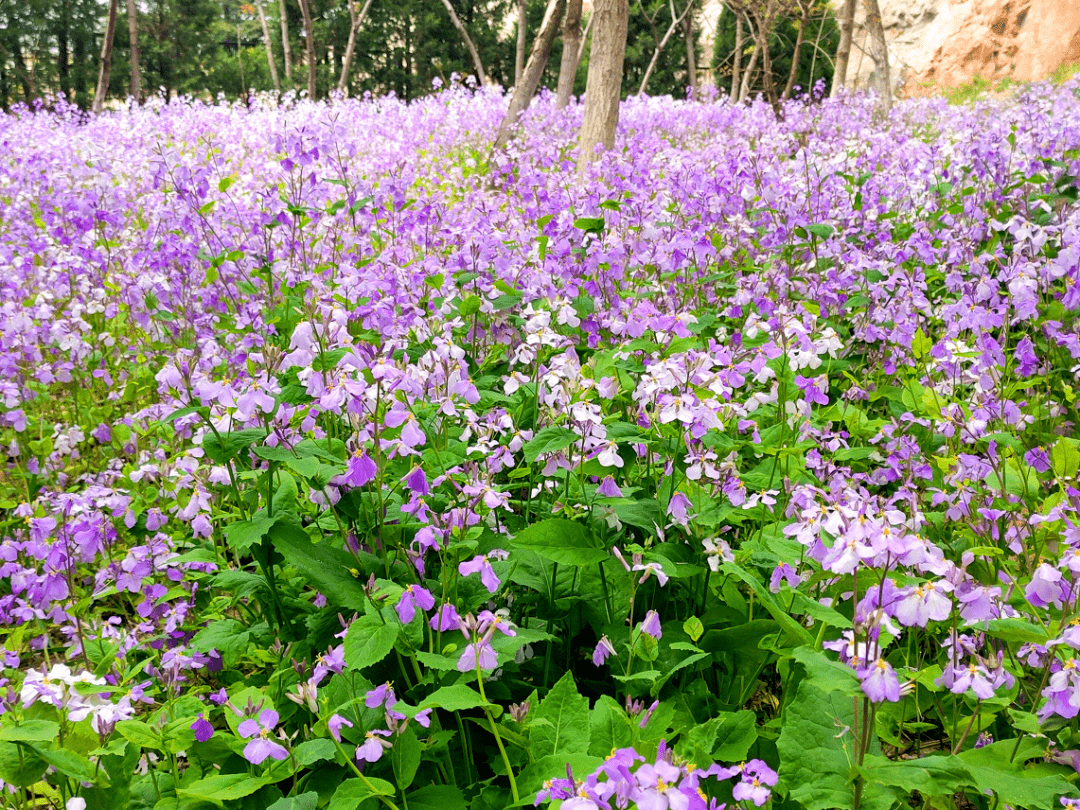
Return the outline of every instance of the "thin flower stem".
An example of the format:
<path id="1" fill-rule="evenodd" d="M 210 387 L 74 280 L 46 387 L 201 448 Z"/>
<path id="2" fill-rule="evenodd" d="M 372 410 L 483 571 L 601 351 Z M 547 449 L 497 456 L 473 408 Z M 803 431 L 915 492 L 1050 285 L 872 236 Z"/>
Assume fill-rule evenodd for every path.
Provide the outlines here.
<path id="1" fill-rule="evenodd" d="M 496 723 L 487 706 L 488 702 L 483 684 L 483 675 L 479 659 L 479 644 L 475 645 L 477 665 L 476 670 L 479 689 L 484 705 L 483 710 L 494 736 L 510 782 L 511 790 L 515 804 L 521 801 L 514 773 Z"/>

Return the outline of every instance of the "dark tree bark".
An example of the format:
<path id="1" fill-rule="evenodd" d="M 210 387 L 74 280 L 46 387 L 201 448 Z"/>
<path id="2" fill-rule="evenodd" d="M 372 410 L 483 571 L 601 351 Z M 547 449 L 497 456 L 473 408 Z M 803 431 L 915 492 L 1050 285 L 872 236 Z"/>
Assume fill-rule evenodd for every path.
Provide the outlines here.
<path id="1" fill-rule="evenodd" d="M 844 0 L 844 4 L 841 10 L 839 18 L 840 36 L 835 59 L 834 76 L 829 96 L 834 97 L 838 94 L 840 89 L 846 86 L 849 61 L 853 35 L 856 0 Z"/>
<path id="2" fill-rule="evenodd" d="M 142 96 L 138 36 L 138 18 L 135 0 L 127 0 L 127 11 L 130 47 L 131 75 L 129 93 L 137 102 L 141 102 Z"/>
<path id="3" fill-rule="evenodd" d="M 317 58 L 315 45 L 310 0 L 299 0 L 305 33 L 305 60 L 307 64 L 308 82 L 308 97 L 312 100 L 316 99 Z"/>
<path id="4" fill-rule="evenodd" d="M 566 7 L 566 0 L 549 0 L 540 30 L 535 38 L 531 52 L 520 79 L 515 86 L 513 95 L 494 144 L 494 150 L 502 149 L 508 141 L 520 114 L 526 109 L 537 91 Z"/>
<path id="5" fill-rule="evenodd" d="M 452 23 L 461 36 L 469 52 L 477 72 L 477 79 L 482 84 L 488 84 L 487 75 L 478 52 L 462 21 L 457 14 L 450 0 L 441 0 L 448 13 Z"/>
<path id="6" fill-rule="evenodd" d="M 696 43 L 694 33 L 694 15 L 691 14 L 682 21 L 683 33 L 685 42 L 687 58 L 688 82 L 691 93 L 691 97 L 696 97 L 698 88 L 696 54 Z"/>
<path id="7" fill-rule="evenodd" d="M 562 109 L 568 106 L 573 90 L 575 80 L 580 58 L 580 47 L 584 36 L 581 28 L 582 0 L 569 0 L 564 20 L 563 33 L 563 46 L 557 90 L 556 109 Z"/>
<path id="8" fill-rule="evenodd" d="M 111 0 L 105 34 L 103 41 L 99 74 L 93 105 L 93 113 L 100 113 L 103 109 L 104 102 L 108 89 L 110 77 L 112 52 L 118 13 L 118 0 Z"/>
<path id="9" fill-rule="evenodd" d="M 588 168 L 597 156 L 596 147 L 601 145 L 607 150 L 613 148 L 619 113 L 619 106 L 629 20 L 629 0 L 595 0 L 593 14 L 595 27 L 587 80 L 585 106 L 579 145 L 578 166 L 579 181 L 585 178 Z"/>

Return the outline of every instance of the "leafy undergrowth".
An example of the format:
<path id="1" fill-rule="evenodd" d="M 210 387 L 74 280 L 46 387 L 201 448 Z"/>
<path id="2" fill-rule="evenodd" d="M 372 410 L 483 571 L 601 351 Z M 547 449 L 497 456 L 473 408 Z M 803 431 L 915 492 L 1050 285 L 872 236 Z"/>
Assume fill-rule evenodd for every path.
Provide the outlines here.
<path id="1" fill-rule="evenodd" d="M 407 106 L 391 99 L 254 109 L 181 103 L 87 119 L 67 108 L 0 118 L 0 559 L 3 666 L 0 769 L 5 807 L 493 810 L 548 801 L 567 810 L 717 808 L 1054 807 L 1079 795 L 1080 499 L 1078 468 L 1080 82 L 1027 87 L 1007 102 L 905 101 L 885 120 L 863 96 L 783 108 L 637 98 L 625 104 L 618 143 L 581 187 L 571 162 L 581 111 L 539 100 L 507 155 L 486 156 L 506 99 L 493 91 L 450 90 Z"/>

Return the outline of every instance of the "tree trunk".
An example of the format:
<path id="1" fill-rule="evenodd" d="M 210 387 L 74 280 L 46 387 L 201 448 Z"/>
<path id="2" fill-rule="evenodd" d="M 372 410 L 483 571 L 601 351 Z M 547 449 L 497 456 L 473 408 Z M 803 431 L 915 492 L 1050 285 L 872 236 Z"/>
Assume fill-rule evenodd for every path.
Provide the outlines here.
<path id="1" fill-rule="evenodd" d="M 866 8 L 866 20 L 870 41 L 870 54 L 875 64 L 875 72 L 882 105 L 886 113 L 891 109 L 892 91 L 889 70 L 887 49 L 878 0 L 864 0 Z"/>
<path id="2" fill-rule="evenodd" d="M 733 57 L 732 76 L 729 97 L 730 101 L 735 102 L 740 99 L 740 74 L 742 58 L 743 40 L 743 16 L 741 12 L 733 11 L 736 15 L 735 42 Z"/>
<path id="3" fill-rule="evenodd" d="M 451 4 L 450 0 L 441 0 L 450 16 L 451 21 L 454 26 L 462 37 L 473 61 L 477 74 L 478 81 L 482 84 L 488 84 L 488 79 L 482 62 L 475 46 L 464 25 Z"/>
<path id="4" fill-rule="evenodd" d="M 563 30 L 563 46 L 557 90 L 556 109 L 563 109 L 568 106 L 573 90 L 578 66 L 579 48 L 583 37 L 581 28 L 582 0 L 569 0 L 566 11 Z"/>
<path id="5" fill-rule="evenodd" d="M 689 86 L 691 97 L 696 97 L 698 85 L 697 78 L 696 51 L 696 43 L 694 35 L 694 25 L 693 14 L 685 18 L 682 23 L 687 55 L 687 65 Z"/>
<path id="6" fill-rule="evenodd" d="M 528 106 L 537 91 L 566 7 L 566 0 L 549 0 L 540 29 L 533 43 L 529 58 L 523 70 L 521 78 L 516 84 L 508 109 L 502 123 L 493 147 L 496 151 L 503 148 L 508 141 L 519 116 Z"/>
<path id="7" fill-rule="evenodd" d="M 517 7 L 518 16 L 517 25 L 517 37 L 515 59 L 515 87 L 520 83 L 525 67 L 525 56 L 527 44 L 527 0 L 518 0 Z"/>
<path id="8" fill-rule="evenodd" d="M 833 80 L 830 92 L 830 98 L 838 95 L 840 89 L 846 86 L 848 67 L 853 36 L 855 7 L 857 0 L 845 0 L 842 8 L 839 21 L 840 25 L 840 38 L 837 49 Z"/>
<path id="9" fill-rule="evenodd" d="M 767 100 L 774 105 L 777 99 L 769 43 L 771 32 L 776 16 L 776 0 L 770 0 L 766 8 L 764 21 L 759 18 L 758 31 L 761 41 L 762 65 L 765 95 Z"/>
<path id="10" fill-rule="evenodd" d="M 754 43 L 754 48 L 752 52 L 750 60 L 743 73 L 741 80 L 739 95 L 739 101 L 744 101 L 749 97 L 751 79 L 756 68 L 757 62 L 760 57 L 761 50 L 758 36 L 755 30 L 754 23 L 749 13 L 745 19 L 751 38 Z"/>
<path id="11" fill-rule="evenodd" d="M 353 0 L 347 0 L 351 19 L 350 31 L 342 63 L 340 77 L 338 83 L 338 90 L 343 92 L 346 90 L 351 63 L 354 55 L 357 34 L 372 4 L 372 0 L 367 0 L 361 10 L 357 13 L 357 3 Z"/>
<path id="12" fill-rule="evenodd" d="M 292 82 L 292 62 L 290 40 L 288 22 L 288 13 L 286 5 L 286 0 L 279 0 L 279 9 L 283 43 L 284 67 L 286 79 L 291 85 Z"/>
<path id="13" fill-rule="evenodd" d="M 689 0 L 682 14 L 676 18 L 674 0 L 669 0 L 672 17 L 672 21 L 661 40 L 657 43 L 652 57 L 643 77 L 637 95 L 644 95 L 646 87 L 660 55 L 673 33 L 681 24 L 694 5 L 694 0 Z"/>
<path id="14" fill-rule="evenodd" d="M 312 100 L 316 100 L 316 89 L 317 63 L 310 0 L 299 0 L 305 32 L 305 60 L 307 64 L 308 82 L 308 97 Z"/>
<path id="15" fill-rule="evenodd" d="M 93 113 L 102 113 L 104 101 L 108 90 L 110 76 L 112 51 L 118 13 L 118 0 L 111 0 L 110 4 L 106 30 L 103 41 L 99 75 L 93 103 Z"/>
<path id="16" fill-rule="evenodd" d="M 138 18 L 135 0 L 127 0 L 127 10 L 129 34 L 131 67 L 130 93 L 137 103 L 141 102 L 142 96 L 138 38 Z"/>
<path id="17" fill-rule="evenodd" d="M 801 16 L 788 77 L 781 98 L 786 99 L 790 98 L 797 77 L 800 54 L 804 39 L 806 26 L 808 25 L 810 13 L 810 3 L 806 0 L 800 3 Z"/>
<path id="18" fill-rule="evenodd" d="M 57 68 L 58 80 L 62 95 L 67 102 L 72 102 L 71 93 L 71 85 L 69 67 L 70 50 L 69 45 L 69 19 L 70 11 L 68 2 L 63 2 L 55 31 L 57 42 Z"/>
<path id="19" fill-rule="evenodd" d="M 263 34 L 265 49 L 273 85 L 276 92 L 280 93 L 281 86 L 268 25 L 263 7 L 262 0 L 256 0 L 256 6 Z"/>
<path id="20" fill-rule="evenodd" d="M 587 77 L 585 106 L 579 143 L 578 170 L 579 180 L 583 180 L 590 165 L 597 157 L 597 146 L 601 145 L 607 150 L 613 149 L 619 113 L 619 106 L 629 19 L 629 0 L 595 0 L 593 14 L 595 25 L 593 43 Z"/>

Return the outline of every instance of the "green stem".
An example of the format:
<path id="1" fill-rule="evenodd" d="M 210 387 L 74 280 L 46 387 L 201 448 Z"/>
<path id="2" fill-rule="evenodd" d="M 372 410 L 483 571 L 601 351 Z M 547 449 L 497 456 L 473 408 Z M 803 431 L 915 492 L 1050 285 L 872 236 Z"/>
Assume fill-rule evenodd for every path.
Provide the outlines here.
<path id="1" fill-rule="evenodd" d="M 487 706 L 488 702 L 483 684 L 483 676 L 479 660 L 479 643 L 476 648 L 477 669 L 476 667 L 478 684 L 481 697 L 484 703 L 483 710 L 495 739 L 509 779 L 513 798 L 515 804 L 519 803 L 520 798 L 514 773 L 496 723 Z"/>

